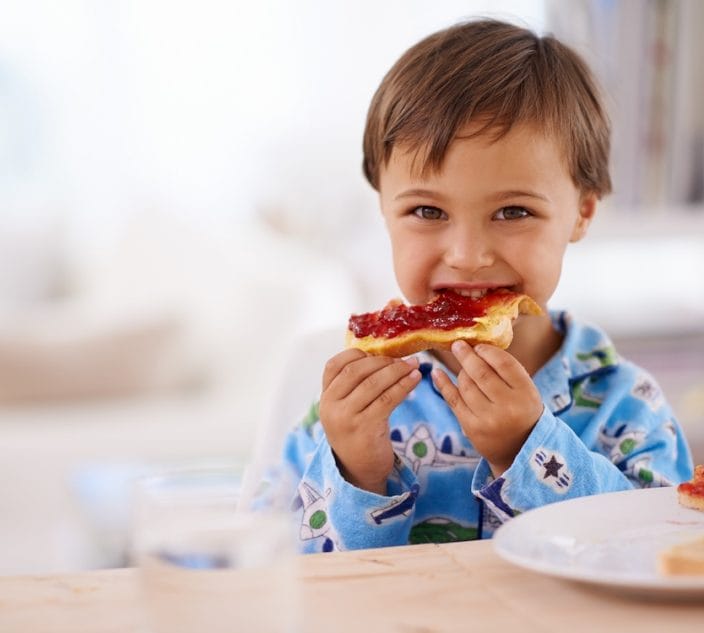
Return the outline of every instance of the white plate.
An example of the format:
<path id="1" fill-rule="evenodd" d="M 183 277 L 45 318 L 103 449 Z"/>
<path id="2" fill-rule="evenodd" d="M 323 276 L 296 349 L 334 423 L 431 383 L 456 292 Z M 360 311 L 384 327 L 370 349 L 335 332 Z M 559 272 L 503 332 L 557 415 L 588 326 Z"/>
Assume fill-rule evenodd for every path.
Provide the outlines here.
<path id="1" fill-rule="evenodd" d="M 673 544 L 704 535 L 704 513 L 678 505 L 676 487 L 666 488 L 642 489 L 577 498 L 531 510 L 503 524 L 495 533 L 493 541 L 497 553 L 507 560 L 522 567 L 553 576 L 617 589 L 631 593 L 687 598 L 704 596 L 704 576 L 665 577 L 658 573 L 656 566 L 658 552 Z"/>

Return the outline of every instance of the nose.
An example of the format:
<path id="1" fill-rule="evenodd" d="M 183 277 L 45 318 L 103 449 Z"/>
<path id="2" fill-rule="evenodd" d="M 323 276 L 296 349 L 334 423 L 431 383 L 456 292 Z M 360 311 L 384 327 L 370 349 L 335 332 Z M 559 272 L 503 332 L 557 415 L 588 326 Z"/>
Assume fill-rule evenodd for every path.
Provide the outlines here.
<path id="1" fill-rule="evenodd" d="M 470 273 L 489 266 L 493 263 L 495 258 L 493 246 L 487 236 L 483 234 L 480 230 L 457 227 L 448 237 L 445 249 L 445 262 L 448 267 Z"/>

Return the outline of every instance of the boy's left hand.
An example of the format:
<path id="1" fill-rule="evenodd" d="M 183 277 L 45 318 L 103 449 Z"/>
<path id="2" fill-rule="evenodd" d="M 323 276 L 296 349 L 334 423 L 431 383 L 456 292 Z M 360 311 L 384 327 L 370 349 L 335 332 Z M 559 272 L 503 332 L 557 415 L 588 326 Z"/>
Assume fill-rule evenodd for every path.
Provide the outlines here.
<path id="1" fill-rule="evenodd" d="M 444 371 L 435 369 L 432 374 L 435 385 L 453 411 L 468 438 L 476 449 L 488 462 L 494 475 L 498 477 L 509 468 L 542 413 L 543 405 L 540 395 L 530 376 L 521 364 L 510 353 L 491 345 L 478 345 L 475 349 L 462 340 L 453 344 L 452 350 L 461 366 L 456 387 Z"/>

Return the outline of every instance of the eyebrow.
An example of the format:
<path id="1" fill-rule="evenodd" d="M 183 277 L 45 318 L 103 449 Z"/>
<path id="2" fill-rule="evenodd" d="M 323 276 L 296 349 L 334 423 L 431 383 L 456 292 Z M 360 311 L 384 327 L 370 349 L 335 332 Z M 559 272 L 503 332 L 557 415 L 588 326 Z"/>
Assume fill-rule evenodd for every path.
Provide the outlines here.
<path id="1" fill-rule="evenodd" d="M 533 191 L 527 190 L 509 190 L 507 191 L 499 192 L 494 198 L 499 201 L 516 197 L 526 197 L 538 199 L 546 202 L 550 201 L 548 197 L 542 194 Z"/>
<path id="2" fill-rule="evenodd" d="M 539 193 L 528 190 L 510 190 L 497 193 L 492 198 L 497 201 L 501 201 L 517 197 L 525 197 L 537 199 L 544 201 L 549 202 L 549 198 Z M 433 190 L 418 188 L 414 188 L 402 192 L 395 196 L 394 200 L 412 197 L 426 197 L 433 198 L 438 200 L 443 198 L 442 194 Z"/>
<path id="3" fill-rule="evenodd" d="M 395 196 L 394 199 L 395 200 L 412 197 L 427 197 L 437 199 L 442 199 L 443 195 L 435 191 L 426 189 L 418 188 L 408 190 L 404 191 Z"/>

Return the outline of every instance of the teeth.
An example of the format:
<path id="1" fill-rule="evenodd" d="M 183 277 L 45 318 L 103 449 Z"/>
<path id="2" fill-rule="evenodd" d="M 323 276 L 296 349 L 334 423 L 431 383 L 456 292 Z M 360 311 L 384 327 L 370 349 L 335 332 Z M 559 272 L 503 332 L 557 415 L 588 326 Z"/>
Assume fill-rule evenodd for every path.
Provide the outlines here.
<path id="1" fill-rule="evenodd" d="M 487 289 L 455 289 L 455 292 L 460 295 L 465 297 L 469 297 L 475 299 L 481 298 L 487 294 Z"/>

